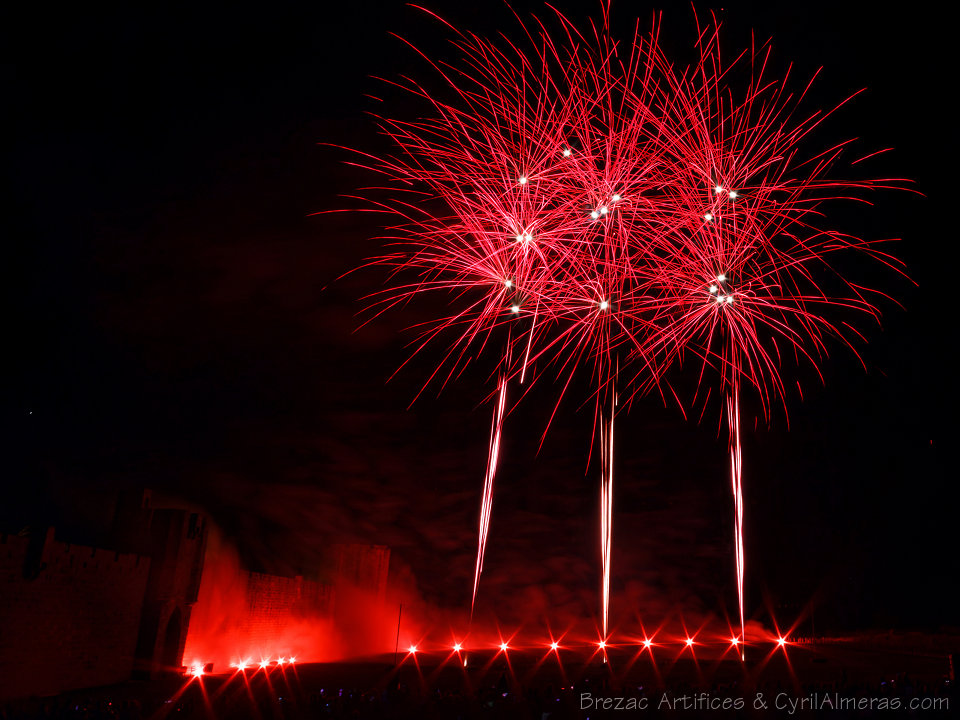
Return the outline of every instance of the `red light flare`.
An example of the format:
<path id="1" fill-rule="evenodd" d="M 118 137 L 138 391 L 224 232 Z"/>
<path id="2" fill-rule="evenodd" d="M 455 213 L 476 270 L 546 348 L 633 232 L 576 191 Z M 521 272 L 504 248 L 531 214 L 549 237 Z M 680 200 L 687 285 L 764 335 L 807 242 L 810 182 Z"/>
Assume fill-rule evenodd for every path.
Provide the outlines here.
<path id="1" fill-rule="evenodd" d="M 732 651 L 738 656 L 741 661 L 745 661 L 745 644 L 739 636 L 735 636 L 730 639 L 730 645 L 724 653 L 725 655 L 729 652 Z"/>
<path id="2" fill-rule="evenodd" d="M 699 644 L 697 638 L 703 628 L 701 628 L 695 631 L 691 631 L 687 628 L 685 622 L 681 621 L 681 626 L 683 630 L 683 634 L 680 639 L 682 645 L 681 652 L 689 650 L 693 655 L 695 646 Z"/>
<path id="3" fill-rule="evenodd" d="M 277 658 L 277 666 L 280 671 L 280 676 L 278 680 L 276 689 L 277 693 L 285 696 L 294 694 L 290 682 L 290 678 L 288 675 L 288 670 L 297 679 L 299 679 L 295 666 L 291 664 L 288 656 L 283 656 Z"/>
<path id="4" fill-rule="evenodd" d="M 554 634 L 550 625 L 549 621 L 545 621 L 544 624 L 546 628 L 549 640 L 544 643 L 545 647 L 549 650 L 547 654 L 551 653 L 558 654 L 561 649 L 563 649 L 563 640 L 568 635 L 571 630 L 569 626 L 562 632 L 556 635 Z"/>
<path id="5" fill-rule="evenodd" d="M 195 676 L 192 671 L 193 667 L 192 665 L 185 670 L 184 674 L 187 679 L 167 701 L 174 704 L 178 702 L 180 698 L 184 695 L 193 682 L 196 680 L 203 694 L 205 704 L 208 704 L 202 676 Z"/>
<path id="6" fill-rule="evenodd" d="M 406 647 L 407 652 L 402 662 L 412 661 L 417 671 L 421 686 L 423 685 L 425 681 L 420 664 L 419 656 L 425 653 L 423 640 L 421 637 L 421 640 L 417 642 L 412 642 Z"/>
<path id="7" fill-rule="evenodd" d="M 468 661 L 468 656 L 464 641 L 454 638 L 450 646 L 450 652 L 440 667 L 447 665 L 451 662 L 456 662 L 461 669 L 467 667 Z"/>
<path id="8" fill-rule="evenodd" d="M 263 678 L 270 695 L 274 695 L 275 691 L 273 680 L 271 678 L 271 668 L 272 664 L 270 658 L 261 658 L 260 667 L 263 671 Z"/>
<path id="9" fill-rule="evenodd" d="M 627 638 L 627 644 L 636 648 L 636 650 L 630 658 L 627 664 L 623 670 L 624 675 L 628 672 L 644 653 L 649 654 L 649 661 L 653 667 L 659 679 L 659 672 L 657 669 L 654 654 L 654 649 L 659 644 L 654 640 L 663 630 L 662 624 L 652 631 L 647 630 L 643 621 L 638 615 L 636 619 L 640 627 L 640 634 L 635 636 L 631 636 Z"/>
<path id="10" fill-rule="evenodd" d="M 784 631 L 780 629 L 775 619 L 773 618 L 774 632 L 765 638 L 770 643 L 769 650 L 760 661 L 757 665 L 757 672 L 762 672 L 765 667 L 772 662 L 780 662 L 779 657 L 784 662 L 793 682 L 794 688 L 799 688 L 799 681 L 793 668 L 788 647 L 792 645 L 790 641 L 790 634 L 793 630 Z"/>
<path id="11" fill-rule="evenodd" d="M 695 648 L 702 643 L 698 638 L 702 629 L 692 633 L 684 628 L 684 634 L 680 639 L 681 646 L 679 651 L 673 659 L 673 664 L 676 664 L 684 655 L 688 655 L 693 662 L 697 677 L 697 682 L 702 683 L 704 680 L 699 659 Z"/>
<path id="12" fill-rule="evenodd" d="M 627 676 L 635 664 L 639 662 L 644 655 L 648 657 L 642 661 L 648 663 L 654 674 L 657 686 L 662 686 L 663 680 L 657 661 L 655 649 L 662 645 L 655 640 L 663 627 L 658 627 L 654 632 L 647 632 L 644 628 L 641 621 L 641 635 L 629 637 L 624 645 L 633 647 L 634 651 L 625 664 L 618 672 L 623 676 Z"/>
<path id="13" fill-rule="evenodd" d="M 555 635 L 550 628 L 550 622 L 545 622 L 548 640 L 543 641 L 544 652 L 538 659 L 536 663 L 530 671 L 527 677 L 531 677 L 552 657 L 560 671 L 563 682 L 567 681 L 566 671 L 565 671 L 561 656 L 560 651 L 564 649 L 563 639 L 569 632 L 569 628 L 559 635 Z M 528 678 L 524 678 L 525 683 Z"/>
<path id="14" fill-rule="evenodd" d="M 418 638 L 409 638 L 401 647 L 405 652 L 404 660 L 411 659 L 417 664 L 418 656 L 426 652 L 426 636 L 422 636 Z"/>
<path id="15" fill-rule="evenodd" d="M 417 667 L 417 672 L 420 673 L 420 661 L 416 654 L 421 653 L 420 646 L 415 643 L 407 646 L 407 655 L 405 660 L 412 660 L 414 665 Z"/>
<path id="16" fill-rule="evenodd" d="M 794 626 L 785 631 L 780 629 L 775 619 L 773 622 L 775 630 L 772 640 L 775 644 L 775 649 L 781 650 L 786 654 L 787 647 L 791 645 L 790 636 L 794 631 Z"/>
<path id="17" fill-rule="evenodd" d="M 248 658 L 246 659 L 240 660 L 230 665 L 235 669 L 237 673 L 245 673 L 247 669 L 252 666 L 252 660 Z"/>
<path id="18" fill-rule="evenodd" d="M 745 660 L 745 651 L 746 643 L 744 639 L 745 635 L 740 633 L 739 629 L 734 627 L 730 622 L 730 618 L 727 617 L 728 634 L 725 640 L 727 645 L 721 657 L 724 657 L 730 653 L 735 653 L 741 661 Z"/>
<path id="19" fill-rule="evenodd" d="M 207 713 L 212 716 L 212 708 L 209 696 L 203 680 L 205 673 L 205 664 L 201 661 L 194 661 L 189 667 L 187 673 L 189 677 L 184 686 L 177 695 L 179 696 L 195 680 L 197 681 Z"/>
<path id="20" fill-rule="evenodd" d="M 516 678 L 510 656 L 510 650 L 514 648 L 510 645 L 514 636 L 506 640 L 501 637 L 501 641 L 497 647 L 497 651 L 494 656 L 485 667 L 485 670 L 492 666 L 498 658 L 502 658 L 505 663 L 511 684 L 516 683 Z"/>
<path id="21" fill-rule="evenodd" d="M 797 627 L 803 619 L 803 615 L 795 620 L 793 624 L 785 630 L 780 627 L 778 621 L 773 617 L 773 613 L 768 598 L 767 605 L 775 631 L 771 637 L 771 641 L 775 643 L 775 649 L 782 649 L 786 652 L 787 647 L 791 645 L 790 638 L 796 631 Z"/>
<path id="22" fill-rule="evenodd" d="M 498 643 L 494 657 L 494 659 L 502 656 L 506 663 L 510 671 L 511 676 L 513 675 L 513 671 L 509 655 L 514 646 L 512 644 L 516 634 L 516 633 L 505 639 L 501 634 L 499 645 Z"/>
<path id="23" fill-rule="evenodd" d="M 612 647 L 607 638 L 602 636 L 597 640 L 596 640 L 591 643 L 594 649 L 591 655 L 591 659 L 596 657 L 599 655 L 603 664 L 608 664 L 608 656 L 607 654 L 608 648 Z"/>
<path id="24" fill-rule="evenodd" d="M 500 661 L 506 664 L 506 669 L 511 681 L 515 681 L 514 672 L 510 657 L 510 651 L 514 649 L 513 640 L 517 633 L 515 633 L 506 639 L 501 634 L 498 642 L 489 647 L 493 651 L 488 654 L 482 668 L 476 674 L 480 677 L 484 676 L 493 669 L 496 664 Z"/>
<path id="25" fill-rule="evenodd" d="M 566 674 L 560 654 L 562 647 L 560 640 L 552 638 L 547 645 L 547 651 L 539 660 L 535 668 L 536 671 L 551 655 L 554 657 L 555 661 L 561 672 L 561 679 L 566 683 Z"/>
<path id="26" fill-rule="evenodd" d="M 683 634 L 677 639 L 680 645 L 680 649 L 674 657 L 673 662 L 675 663 L 686 654 L 694 663 L 698 677 L 698 679 L 702 679 L 699 661 L 697 655 L 696 648 L 702 642 L 698 639 L 703 630 L 703 625 L 695 630 L 688 629 L 682 618 L 680 622 L 683 632 Z"/>
<path id="27" fill-rule="evenodd" d="M 548 630 L 548 634 L 549 640 L 543 641 L 542 646 L 539 642 L 535 647 L 540 647 L 544 648 L 544 652 L 538 655 L 536 662 L 531 666 L 527 668 L 526 673 L 521 681 L 525 683 L 533 680 L 537 673 L 552 656 L 560 670 L 562 678 L 566 677 L 560 655 L 560 651 L 563 647 L 560 642 L 560 639 L 554 637 Z"/>
<path id="28" fill-rule="evenodd" d="M 256 707 L 256 700 L 251 685 L 251 680 L 256 674 L 256 669 L 258 665 L 253 663 L 251 659 L 247 659 L 237 663 L 237 670 L 235 674 L 239 675 L 243 683 L 246 696 L 252 707 Z M 246 668 L 254 667 L 254 672 L 247 675 Z M 222 691 L 226 689 L 226 685 L 220 690 Z M 242 669 L 238 666 L 244 665 Z"/>

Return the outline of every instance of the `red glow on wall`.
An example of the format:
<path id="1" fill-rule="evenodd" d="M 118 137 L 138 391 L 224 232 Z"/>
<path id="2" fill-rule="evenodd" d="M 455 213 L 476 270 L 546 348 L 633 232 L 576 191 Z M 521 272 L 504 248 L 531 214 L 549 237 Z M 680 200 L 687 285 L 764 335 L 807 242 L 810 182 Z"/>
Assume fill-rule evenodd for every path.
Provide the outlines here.
<path id="1" fill-rule="evenodd" d="M 395 629 L 392 611 L 385 612 L 383 597 L 389 550 L 371 546 L 344 546 L 347 550 L 337 549 L 338 559 L 331 583 L 304 577 L 287 577 L 248 572 L 241 567 L 236 551 L 215 534 L 211 533 L 199 595 L 191 617 L 183 658 L 184 665 L 213 663 L 216 672 L 287 666 L 294 662 L 322 662 L 389 650 L 390 627 Z M 358 576 L 364 587 L 357 587 Z"/>

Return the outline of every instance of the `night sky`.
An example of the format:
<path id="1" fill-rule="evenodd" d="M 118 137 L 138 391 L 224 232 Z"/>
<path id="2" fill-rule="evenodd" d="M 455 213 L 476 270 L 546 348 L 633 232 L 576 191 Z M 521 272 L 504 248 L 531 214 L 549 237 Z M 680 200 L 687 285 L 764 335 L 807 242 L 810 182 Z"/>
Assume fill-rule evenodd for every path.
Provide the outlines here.
<path id="1" fill-rule="evenodd" d="M 376 179 L 349 165 L 340 144 L 375 153 L 388 149 L 368 111 L 412 117 L 419 108 L 375 79 L 407 73 L 435 83 L 429 67 L 391 33 L 402 34 L 432 56 L 451 57 L 442 25 L 403 3 L 319 3 L 174 10 L 160 5 L 108 11 L 85 5 L 20 12 L 6 21 L 4 171 L 8 309 L 2 402 L 4 451 L 0 530 L 54 523 L 63 539 L 99 542 L 119 490 L 141 487 L 205 510 L 252 569 L 281 573 L 310 572 L 334 540 L 390 544 L 397 591 L 443 609 L 468 607 L 490 416 L 491 378 L 482 363 L 442 391 L 434 384 L 409 407 L 442 355 L 443 345 L 428 349 L 387 382 L 409 355 L 410 325 L 433 316 L 423 303 L 382 317 L 360 329 L 363 297 L 384 285 L 386 272 L 371 268 L 337 279 L 379 251 L 377 217 L 363 213 L 312 214 L 358 206 L 346 196 Z M 818 3 L 696 4 L 699 13 L 717 10 L 729 49 L 772 36 L 776 68 L 794 62 L 795 88 L 822 66 L 809 106 L 831 107 L 862 87 L 868 88 L 816 136 L 825 144 L 857 136 L 861 150 L 894 147 L 863 170 L 866 177 L 910 177 L 921 194 L 877 192 L 874 206 L 838 207 L 832 225 L 865 237 L 893 239 L 914 283 L 856 257 L 849 272 L 900 301 L 881 303 L 883 325 L 860 324 L 870 343 L 859 346 L 867 370 L 850 351 L 834 343 L 821 382 L 808 367 L 796 372 L 805 392 L 789 396 L 790 417 L 744 433 L 748 607 L 818 603 L 825 629 L 960 625 L 955 589 L 957 500 L 954 287 L 956 129 L 953 78 L 956 19 L 906 6 L 881 15 L 870 4 Z M 726 442 L 717 405 L 709 405 L 700 424 L 649 396 L 618 422 L 613 615 L 723 612 L 736 606 Z M 539 454 L 537 448 L 557 391 L 544 382 L 509 417 L 479 607 L 503 617 L 596 615 L 598 583 L 597 466 L 587 467 L 592 414 L 565 400 Z M 426 4 L 457 26 L 487 36 L 520 30 L 504 4 L 441 1 Z M 690 4 L 668 2 L 663 37 L 668 52 L 684 57 L 695 36 Z M 626 37 L 638 16 L 649 26 L 653 5 L 615 1 L 612 24 Z M 581 24 L 600 4 L 560 2 L 559 8 Z M 514 7 L 547 15 L 542 4 L 522 1 Z"/>

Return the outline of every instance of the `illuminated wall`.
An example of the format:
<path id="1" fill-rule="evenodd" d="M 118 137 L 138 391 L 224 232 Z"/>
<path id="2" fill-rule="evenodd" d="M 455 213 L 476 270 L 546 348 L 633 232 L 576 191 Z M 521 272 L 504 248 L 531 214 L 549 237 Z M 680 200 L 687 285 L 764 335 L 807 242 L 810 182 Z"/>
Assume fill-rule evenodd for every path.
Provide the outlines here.
<path id="1" fill-rule="evenodd" d="M 54 528 L 29 536 L 0 535 L 0 699 L 52 694 L 66 690 L 121 682 L 129 678 L 132 670 L 144 596 L 151 563 L 148 557 L 68 544 L 55 540 Z"/>

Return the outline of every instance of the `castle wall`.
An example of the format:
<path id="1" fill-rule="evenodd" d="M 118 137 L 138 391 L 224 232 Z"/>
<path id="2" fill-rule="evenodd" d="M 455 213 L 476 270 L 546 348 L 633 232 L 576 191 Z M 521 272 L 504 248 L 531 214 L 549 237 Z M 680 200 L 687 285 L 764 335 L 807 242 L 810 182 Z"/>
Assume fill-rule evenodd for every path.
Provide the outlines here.
<path id="1" fill-rule="evenodd" d="M 300 577 L 287 577 L 248 572 L 217 562 L 208 564 L 188 634 L 184 655 L 185 663 L 212 663 L 222 672 L 228 665 L 242 660 L 254 663 L 295 655 L 300 661 L 317 661 L 330 659 L 334 652 L 331 615 L 334 599 L 333 586 Z"/>
<path id="2" fill-rule="evenodd" d="M 44 536 L 23 537 L 0 534 L 0 699 L 54 694 L 66 690 L 110 684 L 127 680 L 131 675 L 145 589 L 150 569 L 150 558 L 58 542 L 51 527 Z"/>
<path id="3" fill-rule="evenodd" d="M 280 638 L 289 633 L 289 625 L 303 618 L 329 618 L 332 609 L 333 593 L 331 586 L 297 577 L 293 578 L 254 573 L 248 574 L 247 589 L 247 613 L 241 625 L 243 634 L 251 648 L 270 648 Z"/>
<path id="4" fill-rule="evenodd" d="M 204 519 L 197 514 L 177 509 L 154 509 L 149 515 L 149 551 L 152 562 L 147 584 L 136 651 L 138 675 L 154 676 L 160 673 L 179 671 L 193 606 L 198 596 L 203 567 L 206 544 L 206 531 Z"/>
<path id="5" fill-rule="evenodd" d="M 125 682 L 133 675 L 151 677 L 195 661 L 214 662 L 222 672 L 231 662 L 296 656 L 303 661 L 324 661 L 363 649 L 385 593 L 390 550 L 382 546 L 337 546 L 334 584 L 298 577 L 281 577 L 243 571 L 235 566 L 227 574 L 204 571 L 208 529 L 202 516 L 184 510 L 151 508 L 146 495 L 141 505 L 132 502 L 120 508 L 112 542 L 124 552 L 73 545 L 57 540 L 53 530 L 27 536 L 0 534 L 0 701 Z M 196 607 L 203 621 L 190 623 Z"/>
<path id="6" fill-rule="evenodd" d="M 346 544 L 335 546 L 337 561 L 336 579 L 335 583 L 338 588 L 351 588 L 371 593 L 380 603 L 385 599 L 389 566 L 390 550 L 389 546 L 375 545 Z"/>

